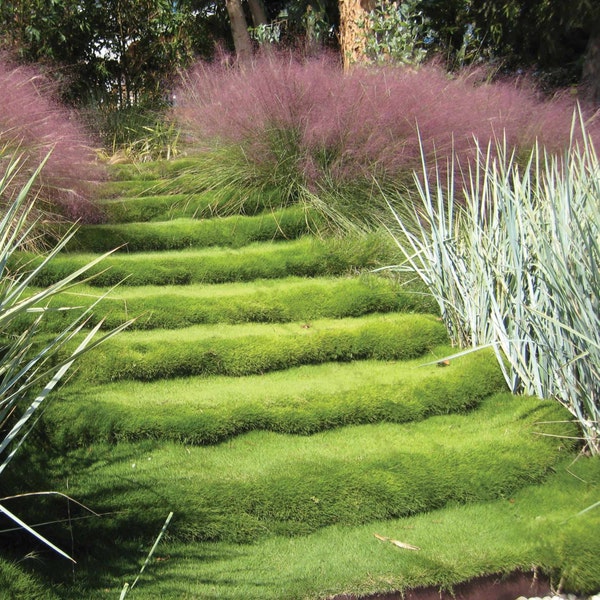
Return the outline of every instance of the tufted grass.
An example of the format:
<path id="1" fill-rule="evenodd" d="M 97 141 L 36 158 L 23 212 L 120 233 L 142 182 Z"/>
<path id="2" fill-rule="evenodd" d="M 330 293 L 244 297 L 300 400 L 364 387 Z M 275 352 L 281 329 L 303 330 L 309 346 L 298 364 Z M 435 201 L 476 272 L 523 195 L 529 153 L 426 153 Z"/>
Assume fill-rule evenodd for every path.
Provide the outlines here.
<path id="1" fill-rule="evenodd" d="M 103 260 L 102 267 L 90 270 L 95 286 L 112 286 L 120 283 L 128 285 L 179 285 L 197 283 L 218 283 L 253 280 L 262 278 L 273 279 L 289 276 L 313 277 L 338 275 L 376 267 L 391 256 L 393 251 L 390 241 L 379 235 L 351 239 L 318 239 L 308 236 L 293 241 L 253 243 L 240 249 L 223 249 L 218 247 L 175 251 L 112 255 Z M 48 267 L 31 284 L 44 287 L 89 262 L 96 255 L 80 253 L 73 255 L 57 256 Z M 30 253 L 21 253 L 12 257 L 11 267 L 15 268 L 24 263 L 38 264 L 40 258 Z"/>
<path id="2" fill-rule="evenodd" d="M 242 376 L 289 368 L 307 364 L 317 364 L 330 361 L 346 361 L 363 359 L 406 360 L 420 356 L 437 345 L 446 343 L 447 337 L 444 327 L 434 316 L 390 314 L 386 315 L 368 315 L 363 317 L 314 321 L 310 323 L 217 325 L 192 326 L 175 332 L 164 330 L 123 332 L 118 338 L 105 344 L 102 353 L 94 356 L 93 360 L 82 357 L 75 378 L 88 383 L 101 383 L 130 379 L 144 381 L 198 375 L 206 376 L 213 375 Z"/>
<path id="3" fill-rule="evenodd" d="M 148 438 L 175 441 L 187 444 L 213 444 L 248 431 L 263 430 L 304 435 L 347 425 L 386 422 L 398 423 L 420 420 L 435 414 L 466 412 L 477 406 L 483 398 L 504 388 L 502 375 L 491 354 L 485 352 L 460 359 L 446 368 L 436 366 L 422 367 L 423 362 L 447 354 L 450 350 L 443 346 L 427 357 L 401 363 L 366 361 L 348 364 L 330 363 L 238 378 L 217 377 L 164 380 L 148 383 L 128 381 L 82 389 L 78 386 L 61 392 L 61 402 L 56 402 L 45 412 L 44 429 L 52 440 L 62 448 L 98 442 L 134 441 Z"/>

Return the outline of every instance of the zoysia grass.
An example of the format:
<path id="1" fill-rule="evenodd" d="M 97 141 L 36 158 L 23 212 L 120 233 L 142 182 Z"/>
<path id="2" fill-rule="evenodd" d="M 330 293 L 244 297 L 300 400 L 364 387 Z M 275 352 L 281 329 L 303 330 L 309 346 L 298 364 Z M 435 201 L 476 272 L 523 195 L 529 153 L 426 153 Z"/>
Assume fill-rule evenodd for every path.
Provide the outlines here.
<path id="1" fill-rule="evenodd" d="M 439 181 L 433 190 L 426 179 L 417 183 L 423 204 L 415 209 L 415 230 L 396 217 L 402 233 L 396 239 L 409 267 L 417 272 L 437 299 L 443 318 L 453 342 L 462 347 L 493 345 L 510 390 L 558 400 L 568 408 L 580 425 L 586 442 L 592 452 L 600 453 L 600 168 L 593 144 L 584 136 L 584 143 L 573 142 L 562 158 L 535 147 L 524 167 L 520 167 L 504 142 L 480 154 L 480 159 L 471 170 L 463 206 L 456 202 L 453 178 L 444 185 Z"/>

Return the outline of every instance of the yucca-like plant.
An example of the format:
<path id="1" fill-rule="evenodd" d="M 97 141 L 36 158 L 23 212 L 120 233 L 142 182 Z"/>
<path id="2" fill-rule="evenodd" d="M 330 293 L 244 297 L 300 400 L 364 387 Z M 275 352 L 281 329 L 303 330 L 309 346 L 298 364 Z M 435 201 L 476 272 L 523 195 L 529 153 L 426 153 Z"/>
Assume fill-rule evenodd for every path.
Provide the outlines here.
<path id="1" fill-rule="evenodd" d="M 394 236 L 406 260 L 397 268 L 414 270 L 427 285 L 438 302 L 442 317 L 453 343 L 462 348 L 494 347 L 509 388 L 514 392 L 556 399 L 566 406 L 580 424 L 587 445 L 594 454 L 600 453 L 600 170 L 594 147 L 583 131 L 582 142 L 573 141 L 564 156 L 557 156 L 535 147 L 524 167 L 519 165 L 505 143 L 490 146 L 471 171 L 459 201 L 452 175 L 445 183 L 438 178 L 433 190 L 426 178 L 416 178 L 422 205 L 415 207 L 415 227 L 394 213 L 402 234 Z"/>
<path id="2" fill-rule="evenodd" d="M 36 230 L 36 222 L 31 219 L 34 200 L 29 196 L 44 163 L 36 170 L 31 178 L 14 194 L 14 181 L 18 179 L 18 171 L 22 163 L 19 156 L 0 154 L 0 164 L 5 170 L 0 176 L 0 206 L 7 208 L 0 218 L 0 477 L 10 464 L 38 419 L 47 397 L 81 354 L 93 348 L 128 325 L 124 325 L 98 338 L 99 324 L 89 330 L 85 327 L 93 307 L 82 311 L 72 307 L 48 308 L 48 301 L 59 292 L 64 292 L 75 280 L 100 261 L 101 257 L 45 289 L 31 293 L 31 282 L 60 251 L 74 234 L 74 229 L 50 250 L 41 263 L 30 269 L 10 270 L 11 257 L 29 242 L 29 238 Z M 50 310 L 73 311 L 73 317 L 63 330 L 52 338 L 40 333 L 42 324 Z M 0 502 L 0 511 L 30 533 L 64 556 L 68 556 L 26 524 Z M 14 322 L 21 321 L 24 313 L 32 313 L 31 324 L 15 335 Z M 72 349 L 66 358 L 60 358 L 64 353 L 64 349 Z"/>

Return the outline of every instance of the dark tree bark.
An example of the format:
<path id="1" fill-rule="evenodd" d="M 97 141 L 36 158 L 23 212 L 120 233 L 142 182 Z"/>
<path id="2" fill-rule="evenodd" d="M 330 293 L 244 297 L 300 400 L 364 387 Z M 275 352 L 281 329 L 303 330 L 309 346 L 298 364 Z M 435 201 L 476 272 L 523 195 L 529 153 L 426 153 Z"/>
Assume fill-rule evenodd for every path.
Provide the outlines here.
<path id="1" fill-rule="evenodd" d="M 262 0 L 248 0 L 249 5 L 252 17 L 254 27 L 257 27 L 261 25 L 268 25 L 268 20 L 264 6 Z"/>
<path id="2" fill-rule="evenodd" d="M 252 42 L 249 34 L 246 20 L 242 5 L 240 0 L 227 0 L 225 2 L 230 21 L 234 44 L 238 63 L 243 64 L 248 63 L 251 59 L 253 52 Z"/>
<path id="3" fill-rule="evenodd" d="M 596 29 L 590 36 L 587 47 L 584 62 L 582 76 L 582 80 L 585 96 L 596 105 L 600 105 L 600 29 Z"/>

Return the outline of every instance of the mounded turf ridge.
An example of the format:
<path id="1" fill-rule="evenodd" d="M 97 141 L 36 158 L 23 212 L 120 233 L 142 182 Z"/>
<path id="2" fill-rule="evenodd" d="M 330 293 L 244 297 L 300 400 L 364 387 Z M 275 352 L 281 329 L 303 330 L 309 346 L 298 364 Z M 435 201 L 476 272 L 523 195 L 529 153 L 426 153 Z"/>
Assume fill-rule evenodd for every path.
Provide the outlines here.
<path id="1" fill-rule="evenodd" d="M 574 448 L 572 440 L 558 436 L 576 436 L 576 426 L 565 421 L 569 414 L 555 402 L 500 394 L 484 400 L 479 407 L 467 414 L 436 416 L 417 423 L 401 424 L 384 423 L 340 428 L 310 436 L 293 436 L 269 432 L 250 432 L 220 445 L 203 447 L 154 442 L 108 445 L 96 444 L 61 458 L 55 481 L 69 480 L 68 493 L 100 513 L 114 513 L 103 520 L 86 521 L 84 539 L 113 539 L 122 532 L 149 536 L 156 531 L 170 510 L 176 515 L 169 529 L 171 539 L 191 541 L 216 540 L 244 543 L 275 535 L 307 535 L 333 524 L 353 526 L 426 512 L 455 503 L 484 502 L 500 498 L 509 499 L 523 486 L 543 482 L 558 462 Z M 69 462 L 89 465 L 74 477 Z"/>
<path id="2" fill-rule="evenodd" d="M 119 223 L 162 221 L 178 218 L 207 218 L 215 216 L 228 216 L 234 214 L 253 215 L 265 210 L 281 208 L 283 203 L 278 201 L 275 194 L 261 193 L 241 195 L 238 191 L 218 190 L 220 191 L 206 191 L 194 194 L 183 194 L 153 195 L 137 197 L 123 197 L 115 199 L 102 200 L 97 203 L 99 208 L 103 213 L 107 222 L 114 224 Z M 241 203 L 243 207 L 243 214 L 238 210 Z"/>
<path id="3" fill-rule="evenodd" d="M 179 330 L 126 331 L 102 345 L 102 351 L 82 356 L 78 361 L 77 381 L 100 383 L 130 379 L 144 381 L 196 375 L 216 375 L 239 376 L 263 373 L 308 364 L 366 359 L 405 360 L 418 357 L 434 347 L 447 342 L 446 330 L 436 317 L 428 315 L 386 314 L 342 319 L 313 321 L 312 323 L 217 325 L 194 326 Z"/>
<path id="4" fill-rule="evenodd" d="M 206 600 L 271 600 L 326 599 L 344 593 L 358 596 L 407 590 L 423 586 L 433 586 L 447 590 L 458 584 L 486 574 L 507 574 L 517 570 L 534 575 L 533 568 L 551 576 L 555 589 L 561 582 L 565 591 L 591 595 L 600 590 L 600 572 L 597 561 L 600 551 L 600 510 L 575 515 L 597 502 L 600 485 L 600 460 L 581 457 L 575 462 L 569 459 L 560 463 L 546 481 L 525 487 L 508 496 L 486 502 L 449 506 L 421 515 L 373 522 L 355 527 L 332 525 L 305 537 L 273 536 L 245 546 L 223 542 L 186 543 L 162 541 L 157 551 L 158 559 L 136 589 L 136 597 L 149 600 L 160 597 L 185 598 L 202 598 Z M 85 597 L 91 600 L 106 598 L 107 592 L 115 596 L 120 590 L 120 582 L 135 573 L 135 566 L 122 561 L 119 565 L 121 576 L 116 582 L 97 579 L 93 590 L 86 586 Z M 419 547 L 417 551 L 406 550 L 376 538 L 375 534 Z M 107 555 L 103 554 L 94 570 L 98 576 L 106 569 Z M 138 555 L 140 563 L 145 555 L 140 551 Z M 148 547 L 154 537 L 148 536 Z"/>
<path id="5" fill-rule="evenodd" d="M 378 236 L 367 236 L 357 239 L 318 239 L 308 236 L 295 240 L 280 242 L 259 242 L 237 249 L 215 247 L 211 248 L 110 255 L 88 272 L 88 276 L 94 276 L 92 283 L 97 286 L 128 285 L 181 285 L 195 283 L 218 283 L 264 279 L 273 279 L 290 276 L 314 277 L 339 275 L 379 266 L 393 255 L 392 247 Z M 98 256 L 93 254 L 72 253 L 57 256 L 31 284 L 44 287 L 52 284 L 87 264 Z M 29 253 L 15 253 L 12 258 L 10 269 L 39 264 L 42 260 L 39 256 Z"/>
<path id="6" fill-rule="evenodd" d="M 294 277 L 239 283 L 209 284 L 195 284 L 180 286 L 120 286 L 111 290 L 79 284 L 66 293 L 59 294 L 49 303 L 49 307 L 89 307 L 106 293 L 107 297 L 99 302 L 92 315 L 91 326 L 104 318 L 103 329 L 111 329 L 132 318 L 137 318 L 129 329 L 175 329 L 193 325 L 224 323 L 234 324 L 251 322 L 278 323 L 329 318 L 356 317 L 371 313 L 402 312 L 437 313 L 437 305 L 430 295 L 424 293 L 424 288 L 414 281 L 404 283 L 372 274 L 365 274 L 359 277 L 319 278 L 310 279 Z M 65 321 L 65 312 L 48 310 L 42 325 L 44 331 L 61 331 Z M 34 315 L 24 316 L 15 324 L 17 331 L 33 320 Z"/>
<path id="7" fill-rule="evenodd" d="M 187 218 L 182 218 L 161 222 L 82 226 L 64 250 L 68 252 L 93 252 L 102 253 L 115 249 L 122 252 L 138 252 L 176 250 L 188 248 L 214 246 L 239 248 L 254 242 L 276 240 L 293 239 L 308 235 L 319 228 L 320 218 L 316 212 L 307 210 L 301 207 L 295 207 L 266 212 L 255 216 L 236 216 L 198 220 Z"/>
<path id="8" fill-rule="evenodd" d="M 406 422 L 420 420 L 432 415 L 467 411 L 477 406 L 484 397 L 506 388 L 504 380 L 493 355 L 485 351 L 462 357 L 446 368 L 421 364 L 452 353 L 449 347 L 440 347 L 432 355 L 404 363 L 370 361 L 302 367 L 256 376 L 237 378 L 190 378 L 148 383 L 127 382 L 63 391 L 44 413 L 44 428 L 49 438 L 62 448 L 102 441 L 134 441 L 146 438 L 176 441 L 188 444 L 213 444 L 251 430 L 266 430 L 304 435 L 342 426 L 380 422 Z"/>

